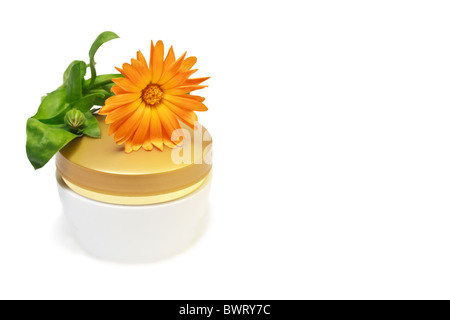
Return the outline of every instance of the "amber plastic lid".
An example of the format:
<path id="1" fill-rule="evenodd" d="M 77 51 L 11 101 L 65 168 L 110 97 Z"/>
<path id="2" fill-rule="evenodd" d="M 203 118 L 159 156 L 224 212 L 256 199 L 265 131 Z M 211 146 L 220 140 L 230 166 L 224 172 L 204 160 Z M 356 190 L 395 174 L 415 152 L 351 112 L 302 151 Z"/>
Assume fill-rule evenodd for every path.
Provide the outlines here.
<path id="1" fill-rule="evenodd" d="M 141 150 L 127 154 L 124 150 L 124 146 L 117 145 L 108 133 L 108 126 L 105 122 L 103 117 L 98 116 L 101 132 L 101 138 L 97 139 L 86 137 L 74 140 L 57 154 L 56 161 L 57 170 L 66 184 L 74 191 L 86 197 L 99 201 L 116 204 L 133 205 L 139 205 L 159 203 L 173 200 L 185 196 L 199 188 L 209 175 L 212 166 L 209 160 L 212 144 L 208 131 L 204 127 L 195 131 L 185 125 L 181 125 L 189 134 L 182 147 L 172 149 L 165 147 L 163 151 L 155 149 L 151 151 Z M 180 161 L 184 155 L 184 162 Z"/>

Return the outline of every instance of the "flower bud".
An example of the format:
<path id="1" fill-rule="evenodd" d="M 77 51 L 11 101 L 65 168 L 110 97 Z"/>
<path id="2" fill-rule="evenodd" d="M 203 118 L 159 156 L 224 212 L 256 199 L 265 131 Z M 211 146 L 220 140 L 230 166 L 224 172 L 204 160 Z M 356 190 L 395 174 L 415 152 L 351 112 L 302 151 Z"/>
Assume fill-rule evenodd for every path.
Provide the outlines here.
<path id="1" fill-rule="evenodd" d="M 84 114 L 80 111 L 76 109 L 71 109 L 73 110 L 68 111 L 65 116 L 65 122 L 67 126 L 68 126 L 75 131 L 80 130 L 83 128 L 86 122 L 86 118 Z"/>

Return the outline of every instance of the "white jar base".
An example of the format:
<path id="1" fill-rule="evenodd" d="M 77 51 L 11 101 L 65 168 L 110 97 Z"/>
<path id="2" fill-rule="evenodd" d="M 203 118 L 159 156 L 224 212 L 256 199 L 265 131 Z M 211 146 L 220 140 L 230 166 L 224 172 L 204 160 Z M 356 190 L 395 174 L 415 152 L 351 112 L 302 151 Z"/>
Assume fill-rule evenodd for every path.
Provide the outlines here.
<path id="1" fill-rule="evenodd" d="M 70 189 L 57 174 L 58 188 L 64 211 L 76 240 L 87 252 L 98 258 L 112 261 L 133 263 L 152 262 L 167 258 L 181 252 L 189 247 L 204 232 L 209 216 L 209 194 L 211 178 L 211 174 L 200 188 L 187 196 L 173 201 L 157 204 L 141 206 L 127 206 L 103 203 L 83 197 Z"/>

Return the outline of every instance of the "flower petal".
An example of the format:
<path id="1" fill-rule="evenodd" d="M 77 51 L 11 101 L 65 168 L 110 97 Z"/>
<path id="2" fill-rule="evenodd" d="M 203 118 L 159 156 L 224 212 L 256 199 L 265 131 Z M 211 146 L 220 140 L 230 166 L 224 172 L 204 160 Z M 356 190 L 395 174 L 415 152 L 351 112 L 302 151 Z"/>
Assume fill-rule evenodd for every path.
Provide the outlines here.
<path id="1" fill-rule="evenodd" d="M 151 107 L 146 106 L 142 117 L 139 125 L 134 135 L 132 142 L 132 146 L 134 151 L 138 151 L 142 146 L 145 142 L 145 140 L 149 134 L 150 121 L 151 117 Z"/>
<path id="2" fill-rule="evenodd" d="M 165 106 L 161 105 L 158 108 L 158 113 L 160 117 L 161 121 L 163 125 L 163 141 L 166 146 L 170 148 L 175 148 L 175 146 L 183 142 L 184 135 L 182 130 L 178 131 L 178 129 L 182 129 L 181 128 L 180 124 L 177 119 Z M 172 137 L 178 137 L 178 140 L 172 141 Z M 173 134 L 177 129 L 177 134 Z"/>
<path id="3" fill-rule="evenodd" d="M 172 95 L 180 95 L 189 93 L 193 91 L 202 89 L 207 87 L 209 86 L 203 85 L 193 85 L 191 86 L 182 86 L 169 89 L 165 90 L 165 93 Z"/>
<path id="4" fill-rule="evenodd" d="M 161 78 L 158 83 L 160 84 L 158 85 L 162 85 L 164 84 L 175 76 L 176 76 L 179 71 L 181 67 L 185 56 L 186 56 L 186 51 L 182 56 L 177 59 L 172 65 L 161 77 Z"/>
<path id="5" fill-rule="evenodd" d="M 132 144 L 131 140 L 127 140 L 129 141 L 126 141 L 125 146 L 125 152 L 127 153 L 131 153 L 133 151 Z"/>
<path id="6" fill-rule="evenodd" d="M 158 83 L 159 80 L 162 74 L 163 67 L 164 53 L 164 46 L 162 40 L 158 41 L 154 47 L 153 46 L 153 40 L 152 43 L 151 58 L 150 62 L 150 66 L 152 70 L 152 83 Z"/>
<path id="7" fill-rule="evenodd" d="M 137 100 L 120 108 L 118 108 L 108 113 L 106 118 L 105 121 L 106 124 L 114 123 L 114 122 L 126 120 L 131 114 L 131 113 L 135 112 L 142 102 L 140 99 Z"/>
<path id="8" fill-rule="evenodd" d="M 123 64 L 123 72 L 124 76 L 130 80 L 134 85 L 142 90 L 144 88 L 148 85 L 148 79 L 145 79 L 144 75 L 134 67 L 128 63 L 124 63 L 126 64 Z"/>
<path id="9" fill-rule="evenodd" d="M 128 92 L 124 90 L 117 85 L 114 85 L 111 89 L 111 90 L 115 95 L 124 94 Z"/>
<path id="10" fill-rule="evenodd" d="M 177 106 L 173 104 L 168 101 L 164 101 L 164 105 L 169 110 L 177 117 L 186 124 L 190 126 L 191 128 L 195 128 L 196 123 L 198 122 L 198 118 L 195 112 L 184 109 Z"/>
<path id="11" fill-rule="evenodd" d="M 137 60 L 141 62 L 143 65 L 148 67 L 147 61 L 146 60 L 144 56 L 140 50 L 137 53 Z"/>
<path id="12" fill-rule="evenodd" d="M 161 104 L 157 107 L 158 114 L 163 128 L 168 135 L 169 138 L 171 139 L 173 132 L 181 128 L 180 124 L 177 118 L 165 105 Z"/>
<path id="13" fill-rule="evenodd" d="M 115 141 L 120 144 L 130 139 L 134 134 L 140 122 L 140 120 L 144 111 L 146 107 L 144 103 L 141 103 L 137 110 L 125 121 L 121 125 L 116 132 L 114 138 Z"/>
<path id="14" fill-rule="evenodd" d="M 202 102 L 191 99 L 186 97 L 174 96 L 167 94 L 164 95 L 164 100 L 167 100 L 177 106 L 181 108 L 193 111 L 207 111 L 208 109 Z"/>
<path id="15" fill-rule="evenodd" d="M 199 78 L 187 79 L 183 84 L 183 86 L 197 85 L 211 78 L 209 77 L 202 77 L 204 78 Z"/>
<path id="16" fill-rule="evenodd" d="M 150 108 L 149 121 L 148 119 L 149 126 L 147 130 L 146 137 L 143 146 L 144 150 L 149 151 L 153 150 L 153 145 L 151 139 L 151 118 L 152 112 Z"/>
<path id="17" fill-rule="evenodd" d="M 153 144 L 151 143 L 151 139 L 149 136 L 145 141 L 143 145 L 144 150 L 148 151 L 152 151 L 153 149 Z"/>
<path id="18" fill-rule="evenodd" d="M 205 100 L 205 98 L 200 96 L 194 95 L 192 95 L 188 94 L 190 95 L 184 94 L 186 95 L 179 95 L 188 99 L 190 99 L 195 100 L 200 102 L 204 102 Z"/>
<path id="19" fill-rule="evenodd" d="M 184 60 L 180 69 L 181 72 L 187 72 L 194 66 L 197 61 L 197 58 L 195 57 L 189 57 Z"/>
<path id="20" fill-rule="evenodd" d="M 173 149 L 174 148 L 178 145 L 181 145 L 183 141 L 184 136 L 179 136 L 179 140 L 178 141 L 174 141 L 170 140 L 172 139 L 171 135 L 169 135 L 164 129 L 163 132 L 163 138 L 164 144 L 168 147 Z"/>
<path id="21" fill-rule="evenodd" d="M 114 122 L 110 124 L 108 134 L 110 136 L 115 134 L 115 133 L 120 127 L 128 118 L 129 117 L 125 117 L 120 120 Z"/>
<path id="22" fill-rule="evenodd" d="M 171 46 L 168 52 L 165 60 L 164 61 L 163 70 L 163 74 L 172 66 L 176 59 L 175 58 L 174 49 L 173 51 L 173 46 Z"/>
<path id="23" fill-rule="evenodd" d="M 162 85 L 161 86 L 162 89 L 167 89 L 174 88 L 174 87 L 182 85 L 191 75 L 197 71 L 199 70 L 197 69 L 195 69 L 188 72 L 178 73 L 171 79 Z"/>
<path id="24" fill-rule="evenodd" d="M 133 102 L 139 99 L 141 94 L 139 93 L 127 93 L 118 95 L 108 98 L 105 102 L 105 106 L 100 109 L 99 113 L 100 115 L 104 115 L 122 106 Z"/>
<path id="25" fill-rule="evenodd" d="M 127 78 L 119 78 L 115 79 L 112 79 L 113 82 L 124 90 L 128 92 L 141 92 L 143 88 L 141 89 L 134 84 Z"/>
<path id="26" fill-rule="evenodd" d="M 150 128 L 151 138 L 152 144 L 157 148 L 162 151 L 163 150 L 162 129 L 162 128 L 158 113 L 155 107 L 151 107 L 152 112 L 151 115 L 151 124 Z"/>
<path id="27" fill-rule="evenodd" d="M 151 72 L 147 64 L 135 59 L 131 59 L 131 66 L 136 69 L 143 79 L 143 81 L 147 84 L 149 84 L 151 80 Z"/>

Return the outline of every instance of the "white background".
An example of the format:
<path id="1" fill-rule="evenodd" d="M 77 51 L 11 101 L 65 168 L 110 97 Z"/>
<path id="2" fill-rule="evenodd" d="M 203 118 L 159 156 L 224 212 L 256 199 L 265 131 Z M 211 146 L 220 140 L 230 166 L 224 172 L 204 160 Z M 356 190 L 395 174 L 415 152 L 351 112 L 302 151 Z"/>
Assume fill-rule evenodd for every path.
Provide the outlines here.
<path id="1" fill-rule="evenodd" d="M 0 5 L 1 65 L 0 133 L 2 138 L 0 196 L 0 298 L 121 299 L 367 299 L 450 298 L 450 200 L 450 3 L 444 1 L 108 1 L 2 1 Z M 151 38 L 173 45 L 177 56 L 185 51 L 198 57 L 198 76 L 211 76 L 208 89 L 202 91 L 210 111 L 199 114 L 200 121 L 211 131 L 215 142 L 211 224 L 205 236 L 190 250 L 169 260 L 147 265 L 121 265 L 99 261 L 84 254 L 73 240 L 61 210 L 55 183 L 53 162 L 36 173 L 27 161 L 25 150 L 25 122 L 37 109 L 41 96 L 60 85 L 65 67 L 74 59 L 88 60 L 88 49 L 98 33 L 111 29 L 122 37 L 101 47 L 97 56 L 99 73 L 109 73 L 135 55 L 138 48 L 148 55 Z"/>

